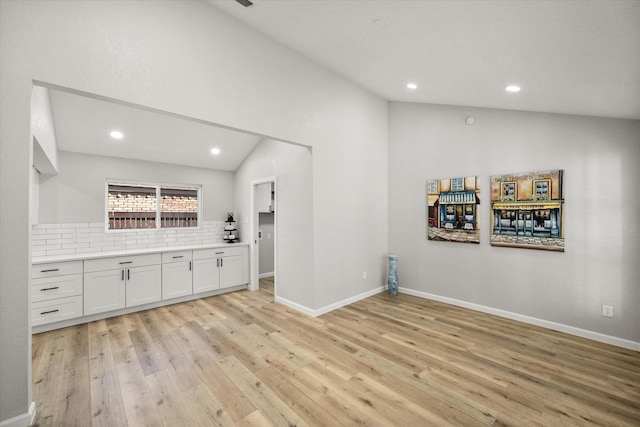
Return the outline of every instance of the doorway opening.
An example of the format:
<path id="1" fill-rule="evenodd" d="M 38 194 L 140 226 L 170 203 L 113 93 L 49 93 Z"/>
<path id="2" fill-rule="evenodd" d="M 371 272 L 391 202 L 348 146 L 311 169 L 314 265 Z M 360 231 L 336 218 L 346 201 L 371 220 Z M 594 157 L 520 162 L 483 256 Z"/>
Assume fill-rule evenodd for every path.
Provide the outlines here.
<path id="1" fill-rule="evenodd" d="M 276 177 L 268 177 L 252 181 L 252 217 L 251 274 L 251 289 L 264 291 L 272 294 L 274 300 L 277 294 L 277 282 L 276 278 L 277 272 L 277 201 Z"/>

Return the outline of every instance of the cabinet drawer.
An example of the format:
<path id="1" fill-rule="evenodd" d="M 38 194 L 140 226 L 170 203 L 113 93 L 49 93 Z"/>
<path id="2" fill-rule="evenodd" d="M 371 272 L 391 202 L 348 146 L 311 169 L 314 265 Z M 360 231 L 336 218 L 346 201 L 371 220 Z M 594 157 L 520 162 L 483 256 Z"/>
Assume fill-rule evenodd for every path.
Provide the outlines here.
<path id="1" fill-rule="evenodd" d="M 32 315 L 31 318 L 32 326 L 35 326 L 83 316 L 82 309 L 83 301 L 82 296 L 74 296 L 72 297 L 62 298 L 54 300 L 34 303 L 31 306 Z"/>
<path id="2" fill-rule="evenodd" d="M 31 302 L 37 302 L 60 298 L 73 296 L 82 295 L 82 288 L 83 278 L 82 274 L 74 274 L 64 276 L 33 279 L 31 289 Z"/>
<path id="3" fill-rule="evenodd" d="M 192 261 L 192 251 L 188 250 L 189 251 L 179 251 L 162 253 L 162 264 L 168 263 L 186 261 Z"/>
<path id="4" fill-rule="evenodd" d="M 218 249 L 208 249 L 194 250 L 193 253 L 193 260 L 207 259 L 212 258 L 216 258 L 224 255 L 224 248 L 220 248 Z"/>
<path id="5" fill-rule="evenodd" d="M 104 258 L 89 260 L 84 261 L 84 272 L 91 272 L 111 270 L 159 264 L 161 263 L 161 254 L 153 254 Z"/>
<path id="6" fill-rule="evenodd" d="M 71 262 L 62 262 L 33 265 L 31 275 L 33 279 L 40 278 L 58 276 L 72 274 L 81 274 L 83 271 L 83 261 L 73 261 Z"/>
<path id="7" fill-rule="evenodd" d="M 243 246 L 241 247 L 219 248 L 210 249 L 194 250 L 193 253 L 193 260 L 201 259 L 214 258 L 227 256 L 242 255 L 246 253 L 247 247 Z"/>

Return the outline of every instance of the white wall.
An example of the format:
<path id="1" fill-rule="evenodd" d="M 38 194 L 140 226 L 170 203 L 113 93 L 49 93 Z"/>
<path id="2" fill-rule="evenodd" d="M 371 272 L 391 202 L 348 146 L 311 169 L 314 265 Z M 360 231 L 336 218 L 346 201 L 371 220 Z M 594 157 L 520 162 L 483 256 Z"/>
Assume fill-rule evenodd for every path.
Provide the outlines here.
<path id="1" fill-rule="evenodd" d="M 175 184 L 191 184 L 202 185 L 203 219 L 221 221 L 226 220 L 226 212 L 233 210 L 234 178 L 232 172 L 161 163 L 84 154 L 60 151 L 58 156 L 59 174 L 54 176 L 40 176 L 40 223 L 105 222 L 105 179 L 109 178 L 123 181 Z"/>
<path id="2" fill-rule="evenodd" d="M 309 148 L 271 140 L 261 140 L 237 170 L 235 183 L 237 219 L 241 221 L 241 238 L 243 242 L 250 242 L 252 238 L 248 221 L 251 217 L 251 189 L 252 181 L 270 177 L 276 177 L 276 190 L 277 233 L 276 242 L 277 296 L 309 308 L 313 308 L 314 300 L 313 285 L 314 281 L 313 246 L 314 237 L 312 171 L 312 156 Z"/>
<path id="3" fill-rule="evenodd" d="M 402 103 L 389 103 L 390 190 L 389 213 L 390 251 L 397 254 L 400 285 L 409 289 L 530 317 L 640 343 L 640 263 L 640 227 L 636 226 L 640 203 L 640 193 L 637 188 L 640 178 L 640 122 L 586 117 Z M 490 246 L 490 206 L 489 179 L 491 175 L 564 168 L 566 253 Z M 430 179 L 477 175 L 480 181 L 480 245 L 426 240 L 426 181 Z M 615 317 L 611 319 L 602 316 L 602 304 L 615 306 Z M 465 116 L 476 117 L 476 125 L 465 125 Z"/>
<path id="4" fill-rule="evenodd" d="M 31 123 L 34 140 L 34 155 L 33 163 L 38 171 L 43 174 L 56 174 L 58 167 L 58 163 L 57 158 L 58 152 L 55 129 L 51 108 L 49 90 L 43 87 L 35 86 L 32 91 L 31 118 Z"/>
<path id="5" fill-rule="evenodd" d="M 386 102 L 238 22 L 204 2 L 96 1 L 0 1 L 0 141 L 0 231 L 2 235 L 0 258 L 0 421 L 25 416 L 31 400 L 30 349 L 28 301 L 29 265 L 29 181 L 31 161 L 30 102 L 33 80 L 225 125 L 313 147 L 313 228 L 307 242 L 314 250 L 305 250 L 305 265 L 319 272 L 316 276 L 290 264 L 290 280 L 297 279 L 300 288 L 287 295 L 311 306 L 322 306 L 379 286 L 383 280 L 383 260 L 387 245 L 387 200 Z M 360 279 L 364 268 L 369 270 L 369 280 Z"/>

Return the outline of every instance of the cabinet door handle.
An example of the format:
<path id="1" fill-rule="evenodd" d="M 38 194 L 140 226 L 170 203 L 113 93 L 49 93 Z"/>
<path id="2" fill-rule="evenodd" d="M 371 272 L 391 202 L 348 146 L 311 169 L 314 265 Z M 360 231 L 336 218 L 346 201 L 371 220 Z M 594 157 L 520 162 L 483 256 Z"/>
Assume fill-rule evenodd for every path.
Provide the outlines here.
<path id="1" fill-rule="evenodd" d="M 215 252 L 215 254 L 224 254 L 224 251 L 220 252 Z"/>
<path id="2" fill-rule="evenodd" d="M 127 261 L 125 262 L 121 262 L 119 263 L 120 265 L 131 264 L 134 262 L 132 261 Z"/>
<path id="3" fill-rule="evenodd" d="M 121 280 L 124 281 L 124 268 L 121 272 Z"/>
<path id="4" fill-rule="evenodd" d="M 192 263 L 190 260 L 189 265 L 189 271 L 192 271 Z"/>
<path id="5" fill-rule="evenodd" d="M 52 290 L 59 289 L 59 286 L 54 286 L 56 287 L 43 288 L 39 291 L 47 291 Z"/>
<path id="6" fill-rule="evenodd" d="M 130 280 L 130 269 L 127 269 L 127 280 Z"/>
<path id="7" fill-rule="evenodd" d="M 174 256 L 171 258 L 176 259 L 182 258 L 185 256 Z"/>
<path id="8" fill-rule="evenodd" d="M 39 313 L 42 315 L 58 312 L 59 310 L 60 309 L 56 309 L 54 310 L 46 311 Z"/>
<path id="9" fill-rule="evenodd" d="M 220 258 L 220 267 L 223 267 L 223 258 Z"/>
<path id="10" fill-rule="evenodd" d="M 217 266 L 219 269 L 220 265 L 220 258 L 217 258 Z"/>
<path id="11" fill-rule="evenodd" d="M 50 272 L 54 272 L 59 271 L 59 268 L 54 268 L 56 269 L 49 269 L 41 270 L 42 273 Z"/>

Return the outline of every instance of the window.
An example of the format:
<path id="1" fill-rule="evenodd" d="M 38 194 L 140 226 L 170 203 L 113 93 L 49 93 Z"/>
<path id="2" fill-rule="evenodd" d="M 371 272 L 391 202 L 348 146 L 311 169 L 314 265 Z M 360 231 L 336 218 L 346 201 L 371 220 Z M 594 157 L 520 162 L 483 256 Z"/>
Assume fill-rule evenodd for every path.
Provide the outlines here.
<path id="1" fill-rule="evenodd" d="M 551 198 L 549 197 L 550 181 L 548 180 L 534 180 L 534 189 L 533 200 L 548 200 Z"/>
<path id="2" fill-rule="evenodd" d="M 438 184 L 439 181 L 437 180 L 431 180 L 429 181 L 428 182 L 428 193 L 431 194 L 437 194 L 439 193 Z"/>
<path id="3" fill-rule="evenodd" d="M 172 186 L 122 183 L 118 182 L 107 182 L 107 224 L 108 230 L 121 230 L 193 227 L 198 227 L 200 199 L 200 186 Z"/>
<path id="4" fill-rule="evenodd" d="M 161 228 L 180 227 L 196 227 L 198 222 L 198 189 L 165 188 L 161 188 Z"/>
<path id="5" fill-rule="evenodd" d="M 464 179 L 462 178 L 452 178 L 451 183 L 451 191 L 455 192 L 458 191 L 464 191 Z"/>
<path id="6" fill-rule="evenodd" d="M 503 201 L 515 201 L 515 182 L 503 182 L 502 184 L 501 199 Z"/>

